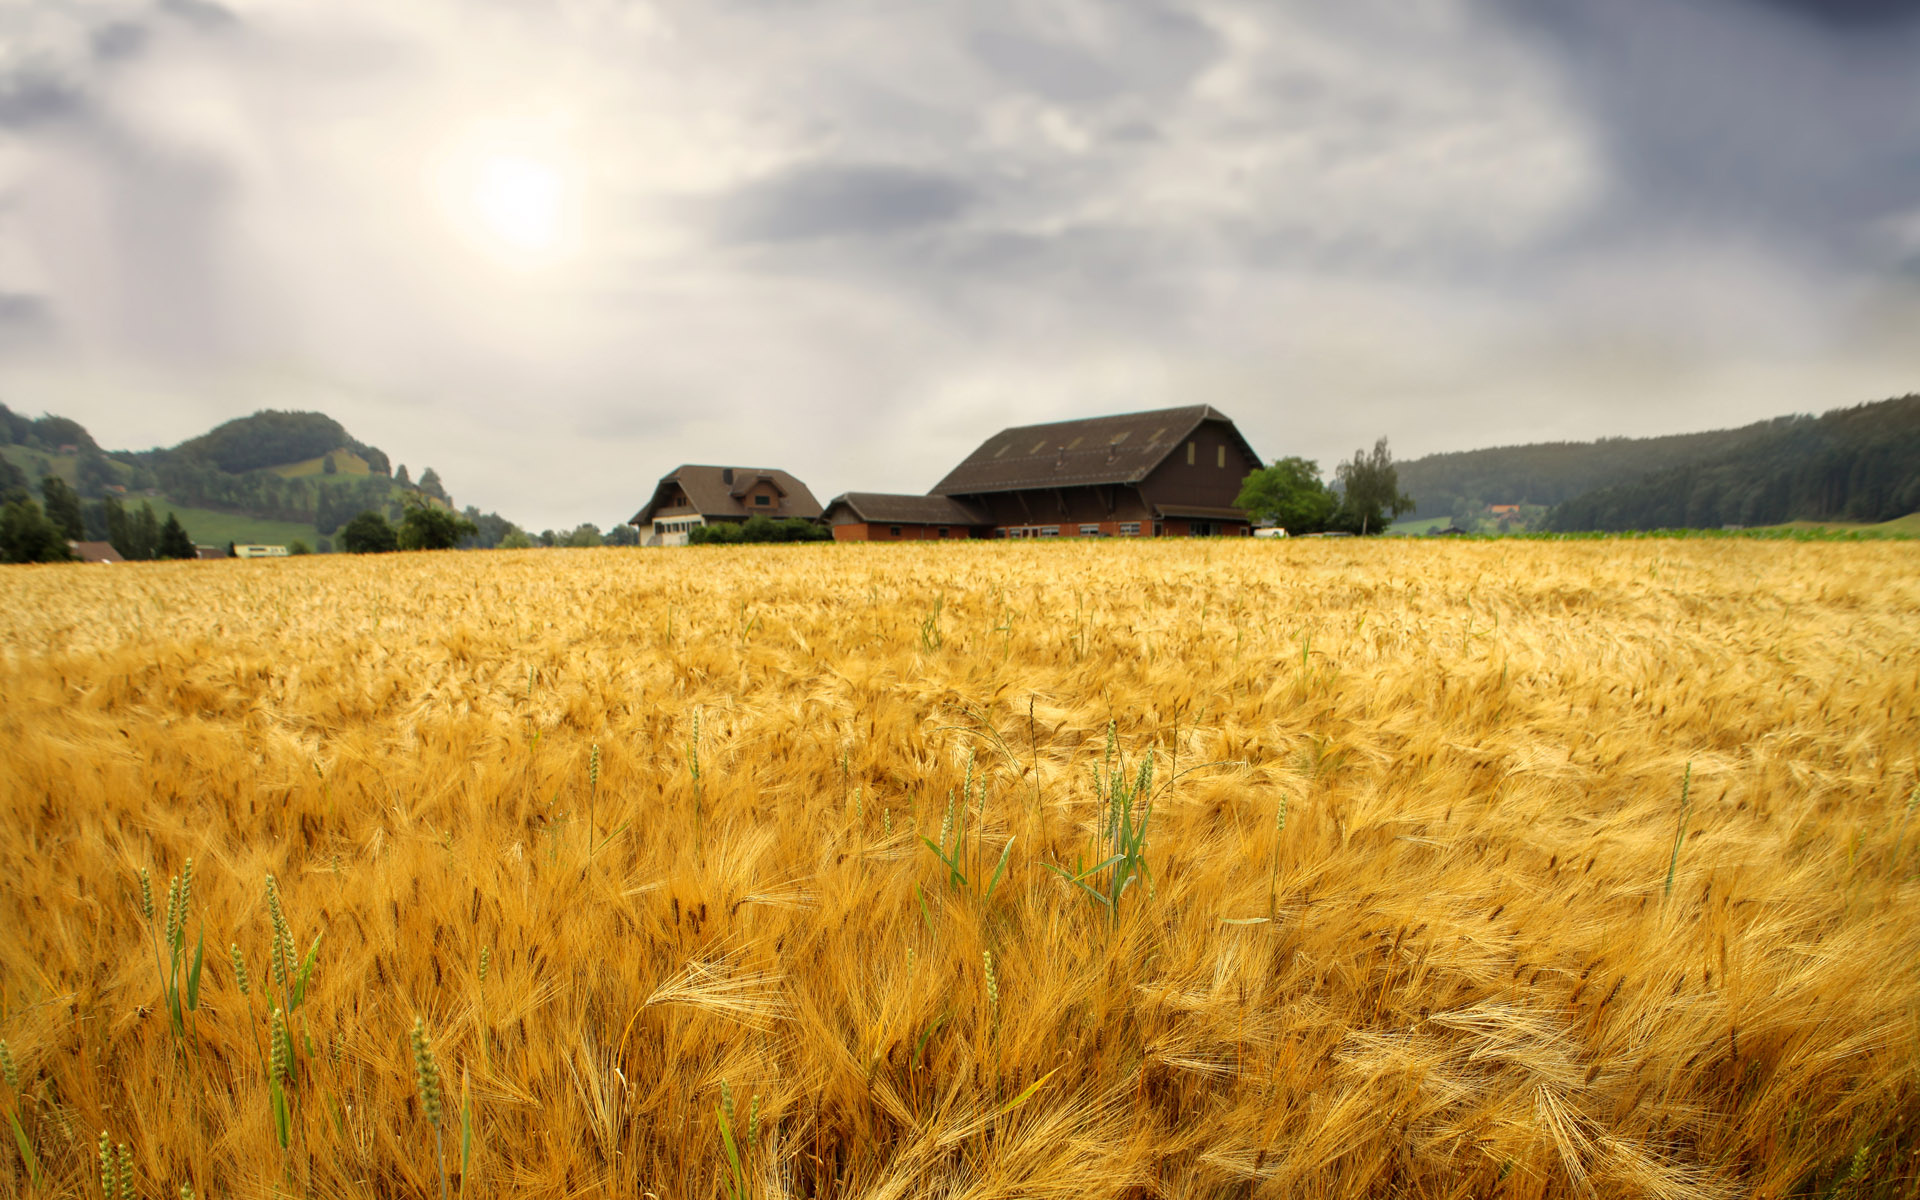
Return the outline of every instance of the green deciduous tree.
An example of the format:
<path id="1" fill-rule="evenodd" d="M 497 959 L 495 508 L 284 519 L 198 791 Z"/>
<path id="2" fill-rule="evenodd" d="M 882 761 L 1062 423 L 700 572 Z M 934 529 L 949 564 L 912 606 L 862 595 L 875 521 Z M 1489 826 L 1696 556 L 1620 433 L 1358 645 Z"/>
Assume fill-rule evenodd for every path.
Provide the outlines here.
<path id="1" fill-rule="evenodd" d="M 19 563 L 68 561 L 72 557 L 66 539 L 35 502 L 27 498 L 16 498 L 0 509 L 0 561 Z"/>
<path id="2" fill-rule="evenodd" d="M 478 532 L 475 523 L 452 511 L 412 498 L 408 503 L 398 533 L 399 548 L 409 550 L 442 550 L 455 548 L 462 539 Z"/>
<path id="3" fill-rule="evenodd" d="M 61 476 L 49 474 L 42 479 L 41 486 L 46 516 L 69 540 L 84 540 L 85 532 L 79 496 Z"/>
<path id="4" fill-rule="evenodd" d="M 1401 492 L 1386 437 L 1382 437 L 1376 443 L 1371 453 L 1357 450 L 1352 461 L 1341 464 L 1336 473 L 1342 489 L 1342 502 L 1334 523 L 1362 535 L 1382 533 L 1393 517 L 1414 509 L 1414 500 Z"/>
<path id="5" fill-rule="evenodd" d="M 1279 459 L 1270 466 L 1247 475 L 1235 504 L 1260 518 L 1271 520 L 1292 534 L 1322 532 L 1339 506 L 1339 498 L 1324 484 L 1316 461 L 1298 457 Z"/>
<path id="6" fill-rule="evenodd" d="M 390 552 L 398 548 L 397 533 L 382 513 L 369 510 L 357 515 L 338 531 L 339 544 L 346 552 L 359 554 Z"/>

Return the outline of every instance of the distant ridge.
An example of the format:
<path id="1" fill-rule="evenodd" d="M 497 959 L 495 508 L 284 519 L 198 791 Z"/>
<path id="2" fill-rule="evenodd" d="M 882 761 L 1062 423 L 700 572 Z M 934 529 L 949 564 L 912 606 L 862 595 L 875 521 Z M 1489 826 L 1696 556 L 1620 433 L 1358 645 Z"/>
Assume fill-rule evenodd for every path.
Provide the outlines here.
<path id="1" fill-rule="evenodd" d="M 1772 472 L 1782 469 L 1797 445 L 1804 454 L 1852 443 L 1805 436 L 1809 430 L 1870 429 L 1887 438 L 1920 427 L 1915 397 L 1908 396 L 1829 411 L 1824 416 L 1789 415 L 1736 428 L 1648 438 L 1608 438 L 1590 442 L 1544 442 L 1432 455 L 1397 463 L 1400 486 L 1417 501 L 1416 517 L 1464 517 L 1493 504 L 1522 504 L 1556 508 L 1603 489 L 1626 487 L 1656 476 L 1667 476 L 1655 489 L 1680 487 L 1679 471 L 1708 464 L 1746 462 L 1746 467 L 1728 466 L 1727 470 Z M 1839 513 L 1803 497 L 1786 505 L 1794 511 L 1778 520 L 1835 518 Z M 1764 523 L 1757 518 L 1721 517 L 1722 505 L 1715 503 L 1713 525 Z M 1562 520 L 1583 521 L 1582 509 L 1570 505 Z M 1627 511 L 1614 501 L 1609 520 L 1626 520 Z M 1732 507 L 1757 515 L 1763 506 L 1742 501 Z M 1840 510 L 1862 501 L 1850 493 L 1840 499 Z M 1901 504 L 1896 486 L 1887 503 Z M 1655 528 L 1651 525 L 1619 525 L 1623 528 Z M 1761 458 L 1741 459 L 1750 450 Z"/>

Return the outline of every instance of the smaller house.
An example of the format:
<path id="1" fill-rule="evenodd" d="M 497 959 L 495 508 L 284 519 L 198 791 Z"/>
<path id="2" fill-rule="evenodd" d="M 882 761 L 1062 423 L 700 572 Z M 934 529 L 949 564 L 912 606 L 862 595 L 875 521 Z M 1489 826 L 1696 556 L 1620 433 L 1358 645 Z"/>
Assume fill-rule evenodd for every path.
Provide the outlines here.
<path id="1" fill-rule="evenodd" d="M 752 516 L 818 521 L 823 508 L 804 483 L 785 471 L 769 468 L 684 464 L 660 479 L 649 502 L 626 523 L 638 527 L 642 546 L 686 545 L 692 528 L 715 523 L 743 523 Z"/>
<path id="2" fill-rule="evenodd" d="M 234 544 L 232 553 L 233 557 L 244 559 L 287 557 L 290 549 L 284 545 Z"/>
<path id="3" fill-rule="evenodd" d="M 834 498 L 825 509 L 824 519 L 831 527 L 835 541 L 880 541 L 962 539 L 991 536 L 993 525 L 990 515 L 978 508 L 947 496 L 848 492 Z"/>
<path id="4" fill-rule="evenodd" d="M 75 559 L 82 562 L 108 564 L 121 563 L 125 561 L 123 557 L 108 541 L 69 541 L 68 546 Z"/>
<path id="5" fill-rule="evenodd" d="M 195 557 L 199 560 L 222 560 L 228 557 L 227 553 L 221 546 L 195 545 Z"/>
<path id="6" fill-rule="evenodd" d="M 1519 517 L 1522 507 L 1518 504 L 1491 504 L 1487 506 L 1487 515 L 1494 519 Z"/>

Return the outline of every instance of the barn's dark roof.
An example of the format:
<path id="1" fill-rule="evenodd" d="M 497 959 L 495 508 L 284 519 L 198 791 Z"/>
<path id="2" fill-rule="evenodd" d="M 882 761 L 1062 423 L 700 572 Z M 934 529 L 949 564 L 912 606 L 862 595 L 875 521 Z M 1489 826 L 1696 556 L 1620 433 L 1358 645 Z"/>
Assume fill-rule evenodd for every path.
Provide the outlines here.
<path id="1" fill-rule="evenodd" d="M 814 519 L 821 515 L 822 508 L 805 484 L 787 472 L 771 468 L 684 464 L 661 478 L 651 499 L 628 523 L 637 525 L 648 523 L 663 509 L 672 484 L 678 483 L 693 507 L 678 512 L 696 511 L 706 518 L 746 517 L 766 511 L 744 505 L 741 498 L 761 479 L 771 481 L 784 498 L 780 510 L 770 515 L 782 518 Z M 731 471 L 732 483 L 725 477 Z"/>
<path id="2" fill-rule="evenodd" d="M 1151 473 L 1204 421 L 1220 421 L 1233 430 L 1230 418 L 1208 405 L 1190 406 L 1009 428 L 991 437 L 930 490 L 937 495 L 963 495 L 1035 488 L 1138 483 Z M 1234 430 L 1250 460 L 1258 462 L 1258 456 Z"/>
<path id="3" fill-rule="evenodd" d="M 964 526 L 993 524 L 991 518 L 971 506 L 946 496 L 849 492 L 834 498 L 827 506 L 828 519 L 832 520 L 836 509 L 843 507 L 860 522 Z"/>

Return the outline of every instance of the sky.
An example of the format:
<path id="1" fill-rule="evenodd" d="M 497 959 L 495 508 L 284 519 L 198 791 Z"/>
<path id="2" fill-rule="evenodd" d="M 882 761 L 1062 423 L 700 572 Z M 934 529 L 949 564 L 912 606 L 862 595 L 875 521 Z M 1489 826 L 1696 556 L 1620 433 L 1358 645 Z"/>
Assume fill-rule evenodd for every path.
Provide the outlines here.
<path id="1" fill-rule="evenodd" d="M 1233 417 L 1259 453 L 1335 462 L 1387 435 L 1396 457 L 1531 441 L 1680 433 L 1920 391 L 1920 4 L 1910 0 L 1027 0 L 922 0 L 902 5 L 804 0 L 0 0 L 0 403 L 78 418 L 109 448 L 167 446 L 258 408 L 322 410 L 414 472 L 434 466 L 456 498 L 537 528 L 625 521 L 679 462 L 784 467 L 826 500 L 843 489 L 920 492 L 1002 426 L 1205 402 Z"/>

